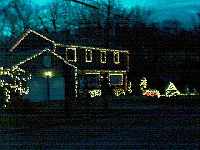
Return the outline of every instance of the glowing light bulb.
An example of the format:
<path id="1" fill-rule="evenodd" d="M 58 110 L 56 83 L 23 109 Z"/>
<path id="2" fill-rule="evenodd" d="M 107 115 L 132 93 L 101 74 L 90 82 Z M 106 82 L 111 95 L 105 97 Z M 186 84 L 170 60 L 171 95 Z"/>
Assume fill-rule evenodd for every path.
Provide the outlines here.
<path id="1" fill-rule="evenodd" d="M 47 77 L 51 78 L 53 75 L 52 71 L 47 71 L 43 73 L 45 74 L 44 75 Z"/>

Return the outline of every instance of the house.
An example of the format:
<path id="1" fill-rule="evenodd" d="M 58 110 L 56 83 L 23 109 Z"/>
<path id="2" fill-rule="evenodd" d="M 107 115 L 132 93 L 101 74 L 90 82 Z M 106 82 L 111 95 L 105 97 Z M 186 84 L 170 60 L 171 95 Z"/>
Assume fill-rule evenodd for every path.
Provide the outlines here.
<path id="1" fill-rule="evenodd" d="M 101 95 L 100 86 L 100 79 L 102 74 L 106 74 L 110 81 L 110 83 L 114 88 L 118 88 L 126 92 L 128 83 L 127 76 L 129 68 L 129 52 L 126 50 L 118 50 L 101 48 L 81 46 L 75 45 L 67 45 L 58 43 L 41 34 L 37 32 L 32 30 L 27 30 L 22 36 L 10 50 L 11 54 L 8 56 L 10 57 L 9 62 L 10 66 L 18 66 L 28 72 L 32 74 L 32 78 L 28 84 L 30 88 L 30 93 L 24 97 L 34 102 L 47 101 L 63 100 L 67 98 L 75 98 L 85 93 L 86 88 L 93 98 L 95 96 Z"/>

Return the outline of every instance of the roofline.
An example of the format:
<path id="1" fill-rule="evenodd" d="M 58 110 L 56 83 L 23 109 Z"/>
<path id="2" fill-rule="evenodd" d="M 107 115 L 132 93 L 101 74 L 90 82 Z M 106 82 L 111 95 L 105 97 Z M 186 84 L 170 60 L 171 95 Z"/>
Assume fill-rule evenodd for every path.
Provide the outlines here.
<path id="1" fill-rule="evenodd" d="M 63 58 L 61 58 L 63 57 L 59 55 L 49 49 L 45 49 L 36 54 L 30 57 L 29 57 L 23 61 L 17 64 L 12 66 L 13 67 L 18 67 L 23 64 L 24 64 L 29 61 L 39 56 L 45 52 L 48 51 L 49 52 L 61 60 L 66 64 L 76 69 L 77 69 L 77 67 L 69 63 Z"/>
<path id="2" fill-rule="evenodd" d="M 89 49 L 93 49 L 103 51 L 118 51 L 122 52 L 129 53 L 129 50 L 124 50 L 120 49 L 122 50 L 116 49 L 111 49 L 96 47 L 87 46 L 75 45 L 67 45 L 55 43 L 57 44 L 54 45 L 58 46 L 62 46 L 68 48 L 80 48 Z"/>
<path id="3" fill-rule="evenodd" d="M 103 51 L 118 51 L 122 52 L 129 53 L 129 50 L 125 50 L 109 49 L 105 48 L 93 47 L 89 46 L 73 45 L 68 45 L 57 43 L 53 40 L 52 40 L 41 34 L 33 30 L 29 29 L 25 32 L 24 32 L 22 36 L 11 49 L 8 50 L 11 52 L 13 52 L 16 47 L 31 33 L 33 33 L 46 40 L 50 42 L 54 45 L 54 49 L 53 51 L 57 50 L 56 49 L 56 46 L 61 46 L 71 48 L 69 47 L 77 48 L 92 49 Z"/>
<path id="4" fill-rule="evenodd" d="M 29 29 L 27 31 L 23 33 L 22 37 L 17 41 L 13 47 L 10 47 L 12 48 L 8 50 L 11 52 L 13 52 L 16 47 L 31 33 L 33 33 L 48 41 L 54 44 L 55 46 L 55 41 L 50 39 L 43 35 L 33 30 Z"/>

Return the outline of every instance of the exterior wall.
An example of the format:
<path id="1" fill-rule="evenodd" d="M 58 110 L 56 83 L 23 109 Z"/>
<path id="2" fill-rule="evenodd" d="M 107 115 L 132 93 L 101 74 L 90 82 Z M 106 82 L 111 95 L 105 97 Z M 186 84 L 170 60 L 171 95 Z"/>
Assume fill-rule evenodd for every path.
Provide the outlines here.
<path id="1" fill-rule="evenodd" d="M 115 89 L 117 88 L 124 89 L 124 91 L 127 91 L 127 74 L 129 67 L 129 55 L 128 51 L 118 50 L 108 50 L 95 48 L 75 47 L 59 46 L 56 48 L 56 52 L 72 64 L 76 66 L 79 70 L 79 85 L 78 89 L 80 95 L 81 94 L 85 93 L 84 90 L 89 90 L 100 89 L 100 83 L 101 73 L 105 73 L 107 72 L 111 82 L 111 79 L 112 75 L 121 77 L 122 82 L 119 84 L 112 84 L 112 81 L 111 84 L 112 88 Z M 75 55 L 74 53 L 75 58 L 73 60 L 69 60 L 66 51 L 66 49 L 74 49 L 75 51 Z M 86 59 L 86 49 L 88 49 L 92 51 L 92 61 L 87 62 Z M 106 53 L 106 62 L 101 62 L 101 51 L 105 51 Z M 117 53 L 115 52 L 119 52 L 119 62 L 114 62 L 114 53 Z"/>
<path id="2" fill-rule="evenodd" d="M 128 70 L 129 56 L 128 51 L 122 51 L 124 50 L 119 51 L 119 56 L 119 62 L 121 63 L 114 63 L 114 53 L 117 52 L 118 52 L 117 50 L 106 50 L 102 49 L 102 51 L 106 51 L 106 63 L 101 63 L 101 50 L 99 49 L 91 48 L 87 48 L 92 50 L 92 62 L 86 62 L 86 48 L 78 47 L 76 49 L 76 60 L 75 62 L 71 61 L 68 61 L 78 67 L 81 70 L 91 70 L 95 69 L 102 70 Z M 60 54 L 63 58 L 67 58 L 66 55 L 66 48 L 68 48 L 64 46 L 60 47 L 58 46 L 56 49 L 56 53 Z M 75 48 L 73 47 L 67 47 L 70 48 Z"/>
<path id="3" fill-rule="evenodd" d="M 83 94 L 85 94 L 85 90 L 88 91 L 86 90 L 92 91 L 96 90 L 100 90 L 101 86 L 100 88 L 101 73 L 108 73 L 108 77 L 110 81 L 110 85 L 113 90 L 116 89 L 123 89 L 125 93 L 127 90 L 127 72 L 125 71 L 115 71 L 103 70 L 105 71 L 99 70 L 82 70 L 79 76 L 79 89 L 80 95 Z M 121 81 L 120 83 L 114 84 L 112 82 L 112 76 L 118 76 Z"/>

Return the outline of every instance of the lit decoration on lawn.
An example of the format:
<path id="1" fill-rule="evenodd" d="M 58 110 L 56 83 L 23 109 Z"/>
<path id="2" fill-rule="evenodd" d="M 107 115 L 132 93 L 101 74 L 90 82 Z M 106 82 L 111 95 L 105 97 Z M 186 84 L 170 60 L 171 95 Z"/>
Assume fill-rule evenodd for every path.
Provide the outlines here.
<path id="1" fill-rule="evenodd" d="M 22 69 L 18 67 L 15 66 L 10 69 L 5 68 L 5 70 L 2 66 L 0 69 L 0 91 L 3 96 L 4 104 L 5 102 L 4 107 L 7 107 L 8 103 L 10 102 L 11 98 L 14 94 L 19 94 L 21 96 L 28 94 L 29 90 L 29 86 L 28 88 L 26 84 L 27 82 L 27 81 L 31 79 L 31 75 L 27 73 Z"/>
<path id="2" fill-rule="evenodd" d="M 154 89 L 147 89 L 149 90 L 145 90 L 143 93 L 144 96 L 147 96 L 160 98 L 160 96 L 161 96 L 159 91 Z"/>
<path id="3" fill-rule="evenodd" d="M 125 90 L 122 88 L 115 88 L 114 90 L 113 88 L 114 95 L 117 96 L 125 95 Z"/>
<path id="4" fill-rule="evenodd" d="M 199 95 L 198 91 L 194 88 L 193 87 L 193 91 L 192 89 L 191 95 Z"/>
<path id="5" fill-rule="evenodd" d="M 99 89 L 92 89 L 94 90 L 89 90 L 89 93 L 91 98 L 99 96 L 101 96 L 101 90 Z"/>
<path id="6" fill-rule="evenodd" d="M 143 77 L 140 82 L 140 89 L 143 93 L 147 88 L 147 81 L 146 77 Z"/>
<path id="7" fill-rule="evenodd" d="M 182 93 L 180 93 L 172 82 L 171 81 L 165 91 L 165 96 L 168 97 L 180 95 Z"/>
<path id="8" fill-rule="evenodd" d="M 199 95 L 198 91 L 197 91 L 194 87 L 190 93 L 190 89 L 188 88 L 186 88 L 186 92 L 183 94 L 180 95 L 191 96 Z"/>

